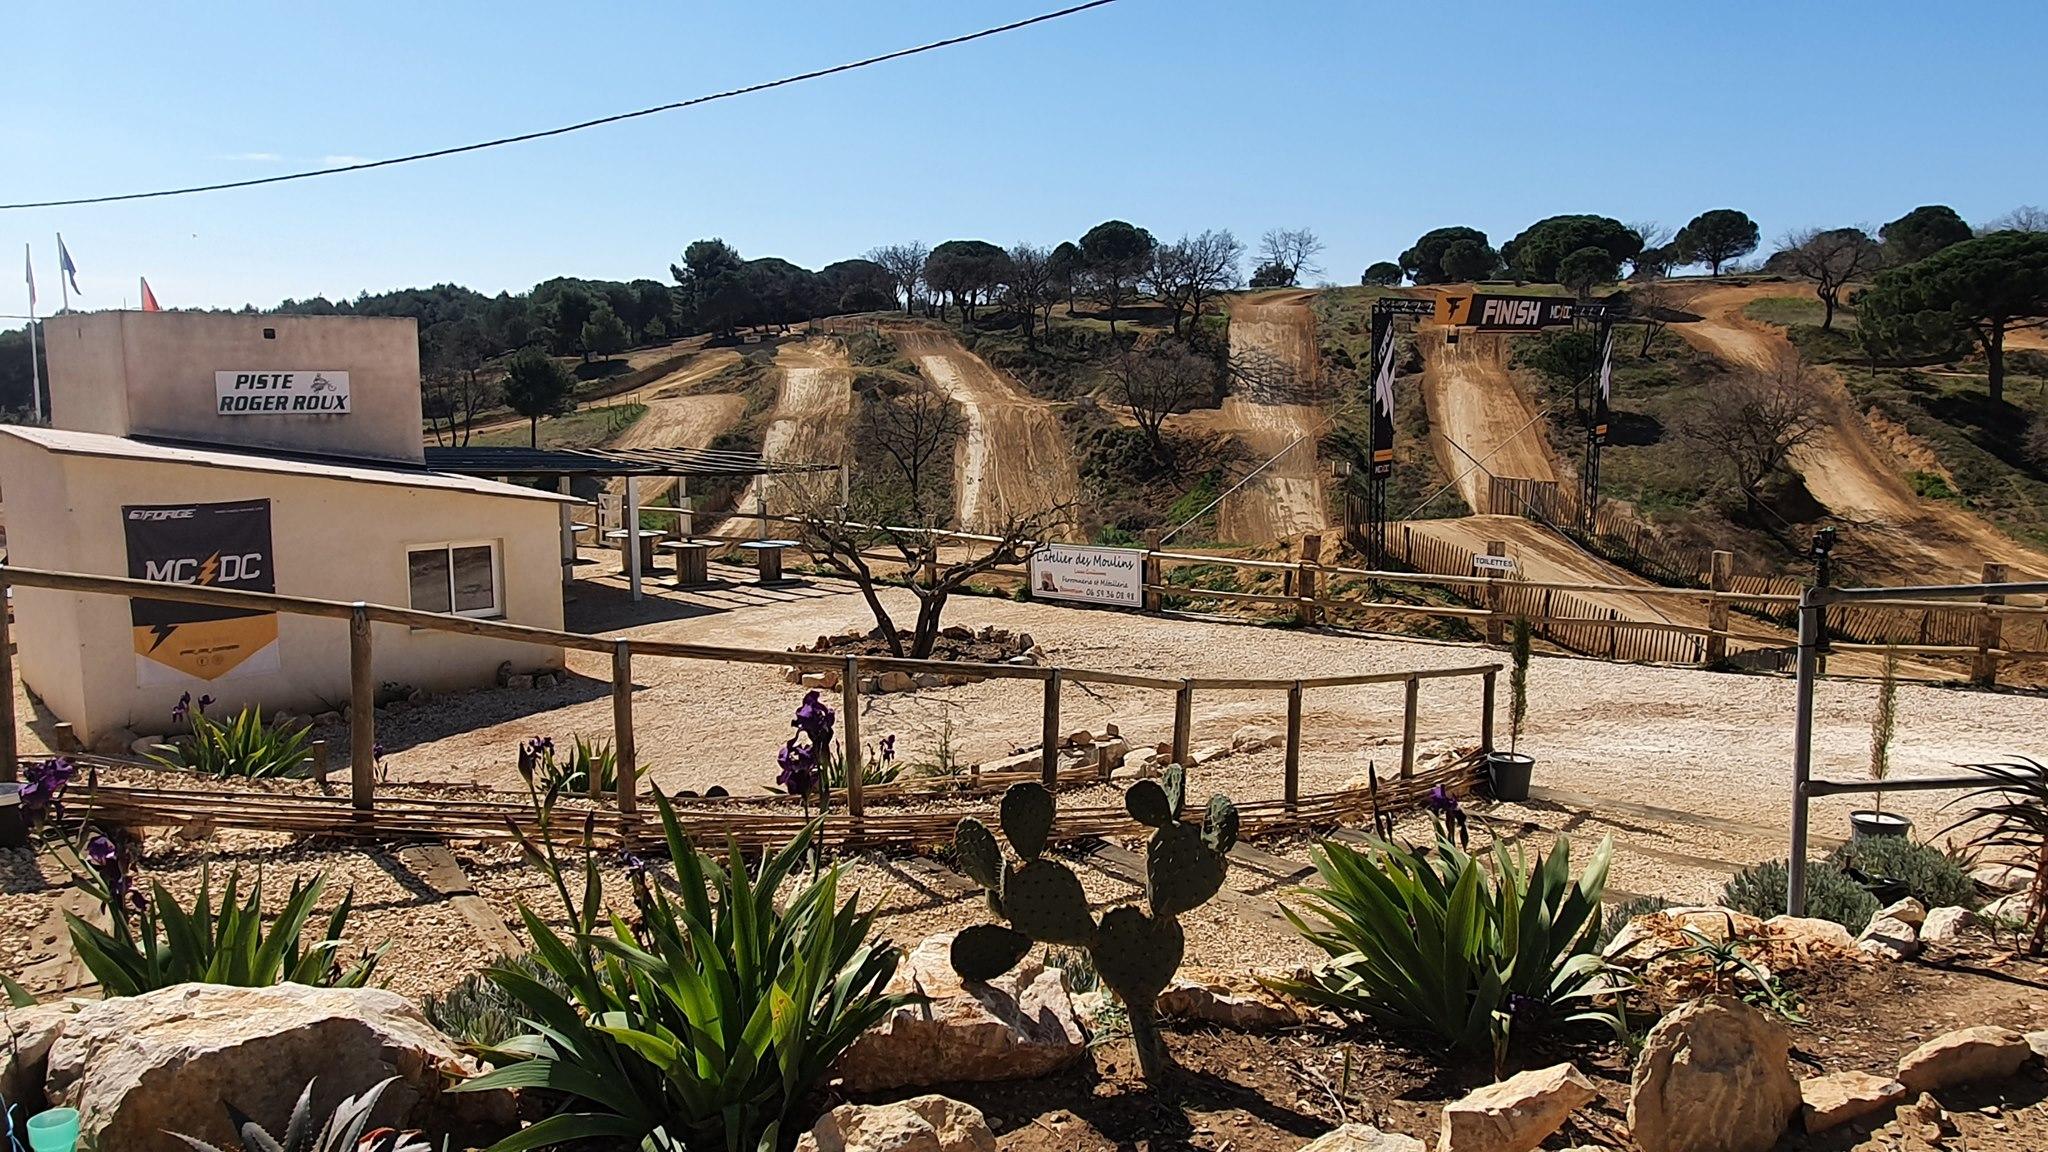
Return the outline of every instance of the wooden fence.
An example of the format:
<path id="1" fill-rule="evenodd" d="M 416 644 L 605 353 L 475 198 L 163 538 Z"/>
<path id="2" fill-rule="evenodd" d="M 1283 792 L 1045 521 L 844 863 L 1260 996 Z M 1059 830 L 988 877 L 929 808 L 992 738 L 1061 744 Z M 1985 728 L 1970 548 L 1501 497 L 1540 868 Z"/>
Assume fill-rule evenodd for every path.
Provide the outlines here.
<path id="1" fill-rule="evenodd" d="M 636 819 L 640 792 L 633 720 L 632 677 L 634 659 L 668 658 L 782 666 L 840 673 L 840 737 L 845 757 L 847 844 L 862 844 L 866 807 L 863 782 L 860 685 L 865 674 L 891 671 L 971 675 L 982 679 L 1038 681 L 1042 684 L 1041 777 L 1049 786 L 1058 783 L 1061 696 L 1064 684 L 1119 685 L 1173 693 L 1172 756 L 1185 763 L 1190 750 L 1196 692 L 1249 691 L 1284 695 L 1287 716 L 1283 766 L 1283 810 L 1293 812 L 1305 804 L 1300 789 L 1301 732 L 1305 695 L 1313 690 L 1398 683 L 1404 690 L 1400 779 L 1414 777 L 1419 691 L 1424 681 L 1477 676 L 1482 686 L 1477 745 L 1482 753 L 1492 748 L 1498 663 L 1431 669 L 1283 679 L 1239 677 L 1157 677 L 1095 669 L 941 661 L 877 656 L 845 656 L 652 640 L 619 639 L 384 606 L 0 565 L 0 600 L 10 587 L 27 587 L 346 620 L 350 655 L 350 806 L 363 834 L 375 834 L 378 824 L 373 623 L 552 646 L 609 656 L 617 787 L 613 798 L 621 821 Z M 18 765 L 11 624 L 0 622 L 0 779 L 15 780 Z M 457 805 L 466 820 L 476 813 Z"/>
<path id="2" fill-rule="evenodd" d="M 1580 495 L 1552 481 L 1493 477 L 1489 489 L 1489 508 L 1496 512 L 1519 515 L 1545 523 L 1599 556 L 1665 584 L 1699 587 L 1705 585 L 1711 564 L 1711 550 L 1680 546 L 1662 538 L 1620 504 L 1599 504 L 1589 518 Z"/>

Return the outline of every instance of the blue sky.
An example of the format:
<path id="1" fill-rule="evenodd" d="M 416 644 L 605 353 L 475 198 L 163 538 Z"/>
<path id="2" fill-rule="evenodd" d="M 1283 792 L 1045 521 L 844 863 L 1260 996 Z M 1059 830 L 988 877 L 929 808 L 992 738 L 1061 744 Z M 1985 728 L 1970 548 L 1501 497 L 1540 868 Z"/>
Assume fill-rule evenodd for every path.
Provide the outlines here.
<path id="1" fill-rule="evenodd" d="M 1227 226 L 1249 243 L 1270 226 L 1311 226 L 1327 240 L 1326 277 L 1345 284 L 1434 225 L 1477 225 L 1498 243 L 1542 215 L 1583 210 L 1677 225 L 1707 207 L 1746 209 L 1770 238 L 1797 226 L 1884 222 L 1921 203 L 1946 202 L 1975 222 L 2048 199 L 2039 52 L 2048 41 L 2048 3 L 1570 3 L 1123 0 L 1105 10 L 860 73 L 495 152 L 277 187 L 100 207 L 0 212 L 0 265 L 17 268 L 23 241 L 34 244 L 44 312 L 57 298 L 53 233 L 61 230 L 81 270 L 82 306 L 134 305 L 142 274 L 166 306 L 228 305 L 447 281 L 516 292 L 547 276 L 659 277 L 691 238 L 720 234 L 749 257 L 776 255 L 813 267 L 898 239 L 1056 242 L 1114 216 L 1164 235 Z M 19 4 L 6 21 L 12 50 L 1 78 L 0 202 L 97 194 L 283 172 L 338 157 L 377 157 L 547 126 L 695 95 L 976 29 L 1058 6 L 1058 0 L 588 3 L 115 3 Z M 26 293 L 18 271 L 0 278 L 0 313 L 22 312 Z"/>

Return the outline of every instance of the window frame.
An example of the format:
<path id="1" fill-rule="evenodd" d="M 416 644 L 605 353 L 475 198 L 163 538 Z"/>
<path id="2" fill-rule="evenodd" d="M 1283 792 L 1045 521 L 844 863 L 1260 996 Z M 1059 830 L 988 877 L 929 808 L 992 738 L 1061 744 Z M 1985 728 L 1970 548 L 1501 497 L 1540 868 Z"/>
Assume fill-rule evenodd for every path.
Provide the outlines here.
<path id="1" fill-rule="evenodd" d="M 407 600 L 408 607 L 418 611 L 433 611 L 416 606 L 412 599 L 411 556 L 421 552 L 440 552 L 446 557 L 448 578 L 448 608 L 445 614 L 477 619 L 506 619 L 502 542 L 495 539 L 458 539 L 445 541 L 427 541 L 405 544 L 403 552 L 403 564 L 408 591 Z M 455 607 L 455 551 L 467 548 L 486 548 L 490 555 L 492 604 L 489 608 L 463 610 Z"/>

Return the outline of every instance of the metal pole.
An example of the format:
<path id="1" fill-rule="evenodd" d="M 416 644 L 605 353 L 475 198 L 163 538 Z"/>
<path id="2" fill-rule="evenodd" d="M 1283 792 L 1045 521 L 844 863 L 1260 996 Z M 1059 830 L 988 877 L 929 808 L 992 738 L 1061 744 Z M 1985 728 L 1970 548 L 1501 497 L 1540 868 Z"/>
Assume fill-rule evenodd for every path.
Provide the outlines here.
<path id="1" fill-rule="evenodd" d="M 38 346 L 37 341 L 38 326 L 35 314 L 35 302 L 32 274 L 32 249 L 25 243 L 24 248 L 29 270 L 29 282 L 30 296 L 27 332 L 31 359 L 31 382 L 32 412 L 37 423 L 41 423 L 43 417 Z"/>
<path id="2" fill-rule="evenodd" d="M 11 605 L 7 594 L 9 587 L 4 571 L 0 571 L 0 782 L 15 782 L 17 778 L 18 747 L 16 731 L 15 684 L 11 626 Z"/>
<path id="3" fill-rule="evenodd" d="M 1823 605 L 1815 600 L 1813 588 L 1802 595 L 1798 619 L 1798 648 L 1793 765 L 1793 804 L 1788 869 L 1787 909 L 1791 916 L 1804 916 L 1806 909 L 1806 866 L 1809 796 L 1806 788 L 1811 776 L 1812 734 L 1817 649 L 1821 634 Z"/>
<path id="4" fill-rule="evenodd" d="M 563 504 L 559 506 L 563 578 L 565 588 L 573 583 L 574 567 L 577 556 L 574 528 L 573 505 Z M 571 495 L 571 479 L 563 475 L 558 482 L 558 492 L 563 495 Z"/>
<path id="5" fill-rule="evenodd" d="M 1303 686 L 1297 679 L 1288 689 L 1286 700 L 1287 709 L 1284 762 L 1283 796 L 1286 807 L 1291 812 L 1296 809 L 1299 799 L 1299 774 L 1301 733 L 1303 714 Z"/>
<path id="6" fill-rule="evenodd" d="M 627 576 L 631 600 L 636 601 L 642 600 L 641 567 L 639 523 L 640 519 L 637 486 L 637 477 L 628 475 L 625 482 L 624 507 Z"/>

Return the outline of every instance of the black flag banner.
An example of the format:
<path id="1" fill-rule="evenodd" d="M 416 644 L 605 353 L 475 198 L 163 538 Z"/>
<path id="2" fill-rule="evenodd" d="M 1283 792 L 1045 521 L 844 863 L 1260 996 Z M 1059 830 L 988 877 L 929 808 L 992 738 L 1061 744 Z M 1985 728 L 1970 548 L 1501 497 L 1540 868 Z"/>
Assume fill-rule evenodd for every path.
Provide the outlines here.
<path id="1" fill-rule="evenodd" d="M 128 575 L 133 579 L 261 592 L 275 592 L 270 501 L 262 499 L 221 503 L 123 506 Z M 140 684 L 175 683 L 188 676 L 211 681 L 233 674 L 272 672 L 279 670 L 277 614 L 153 600 L 131 599 L 131 620 Z"/>
<path id="2" fill-rule="evenodd" d="M 1394 458 L 1394 425 L 1395 329 L 1391 315 L 1383 318 L 1375 316 L 1375 321 L 1382 325 L 1381 331 L 1375 333 L 1376 347 L 1373 389 L 1371 445 L 1372 449 L 1371 474 L 1382 478 L 1391 474 Z"/>

